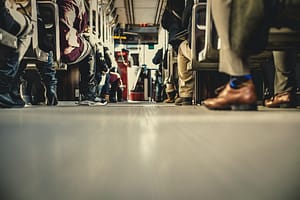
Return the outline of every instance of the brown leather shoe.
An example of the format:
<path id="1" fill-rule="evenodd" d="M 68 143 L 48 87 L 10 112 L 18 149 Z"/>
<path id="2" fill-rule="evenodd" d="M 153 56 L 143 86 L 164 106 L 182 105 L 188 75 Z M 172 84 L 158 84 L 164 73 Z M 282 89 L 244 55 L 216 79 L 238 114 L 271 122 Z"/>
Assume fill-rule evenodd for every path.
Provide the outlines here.
<path id="1" fill-rule="evenodd" d="M 277 94 L 270 99 L 266 99 L 264 103 L 265 103 L 265 106 L 269 108 L 294 108 L 296 107 L 295 100 L 295 96 L 291 93 L 293 92 L 285 92 Z"/>
<path id="2" fill-rule="evenodd" d="M 256 105 L 257 98 L 255 90 L 255 87 L 252 80 L 248 80 L 240 85 L 238 89 L 232 89 L 228 83 L 226 86 L 219 94 L 216 98 L 211 98 L 204 101 L 203 103 L 208 109 L 217 110 L 257 110 L 257 103 Z"/>

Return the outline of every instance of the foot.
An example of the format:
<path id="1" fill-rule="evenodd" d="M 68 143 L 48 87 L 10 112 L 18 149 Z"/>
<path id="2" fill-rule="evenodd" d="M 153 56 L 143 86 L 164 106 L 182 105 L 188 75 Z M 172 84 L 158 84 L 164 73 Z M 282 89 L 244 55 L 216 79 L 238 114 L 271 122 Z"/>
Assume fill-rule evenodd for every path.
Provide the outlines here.
<path id="1" fill-rule="evenodd" d="M 180 97 L 175 100 L 175 105 L 179 106 L 184 105 L 192 105 L 192 97 Z"/>
<path id="2" fill-rule="evenodd" d="M 4 94 L 0 94 L 0 107 L 5 108 L 23 108 L 25 105 L 25 103 L 21 97 L 19 98 L 14 98 L 8 93 L 2 93 Z"/>
<path id="3" fill-rule="evenodd" d="M 166 99 L 162 102 L 167 103 L 174 103 L 176 98 L 177 98 L 177 93 L 174 91 L 170 92 L 168 92 L 167 95 L 167 99 Z"/>
<path id="4" fill-rule="evenodd" d="M 265 105 L 265 107 L 272 108 L 295 108 L 296 106 L 295 100 L 295 96 L 291 93 L 293 92 L 284 92 L 282 93 L 276 94 L 276 95 L 269 99 L 266 99 L 264 103 Z"/>
<path id="5" fill-rule="evenodd" d="M 257 98 L 255 90 L 255 87 L 252 80 L 247 80 L 249 81 L 244 82 L 239 85 L 237 89 L 232 89 L 228 83 L 225 88 L 221 91 L 220 90 L 219 95 L 215 98 L 211 98 L 204 101 L 203 103 L 208 109 L 215 110 L 257 110 L 257 103 L 256 105 Z"/>
<path id="6" fill-rule="evenodd" d="M 165 103 L 174 103 L 176 101 L 172 98 L 168 98 L 163 101 Z"/>
<path id="7" fill-rule="evenodd" d="M 58 103 L 58 101 L 56 93 L 52 93 L 46 92 L 46 104 L 49 106 L 56 106 Z"/>
<path id="8" fill-rule="evenodd" d="M 103 98 L 96 97 L 94 98 L 83 99 L 83 100 L 79 102 L 79 105 L 83 105 L 94 106 L 102 106 L 107 105 L 107 101 Z"/>

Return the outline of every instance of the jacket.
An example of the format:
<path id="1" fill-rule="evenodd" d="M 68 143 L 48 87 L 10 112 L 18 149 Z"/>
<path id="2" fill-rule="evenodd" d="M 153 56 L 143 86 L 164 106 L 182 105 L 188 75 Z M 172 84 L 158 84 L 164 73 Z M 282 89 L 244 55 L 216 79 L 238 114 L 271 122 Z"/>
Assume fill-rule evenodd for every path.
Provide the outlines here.
<path id="1" fill-rule="evenodd" d="M 58 0 L 60 23 L 59 22 L 60 34 L 60 46 L 61 50 L 62 60 L 67 63 L 76 61 L 81 55 L 84 50 L 84 45 L 85 41 L 81 35 L 88 26 L 88 18 L 86 10 L 84 4 L 84 0 Z"/>

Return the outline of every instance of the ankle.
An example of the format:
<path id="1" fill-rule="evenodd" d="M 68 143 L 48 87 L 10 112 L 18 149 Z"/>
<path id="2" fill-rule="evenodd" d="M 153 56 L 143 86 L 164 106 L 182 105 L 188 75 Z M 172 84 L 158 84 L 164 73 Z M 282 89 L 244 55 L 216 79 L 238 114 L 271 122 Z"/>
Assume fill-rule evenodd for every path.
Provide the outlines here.
<path id="1" fill-rule="evenodd" d="M 242 76 L 232 76 L 230 79 L 229 84 L 232 89 L 238 89 L 241 84 L 252 79 L 252 75 L 250 74 Z"/>

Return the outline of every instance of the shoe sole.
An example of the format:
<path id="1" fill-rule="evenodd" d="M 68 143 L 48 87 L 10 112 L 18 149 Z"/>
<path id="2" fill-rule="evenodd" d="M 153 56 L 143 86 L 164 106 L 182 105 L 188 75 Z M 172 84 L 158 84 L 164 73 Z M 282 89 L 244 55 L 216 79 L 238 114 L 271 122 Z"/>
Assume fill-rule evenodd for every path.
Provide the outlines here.
<path id="1" fill-rule="evenodd" d="M 85 106 L 103 106 L 107 105 L 107 102 L 102 103 L 100 102 L 85 101 L 81 101 L 77 103 L 80 105 Z"/>
<path id="2" fill-rule="evenodd" d="M 297 106 L 293 104 L 285 103 L 281 104 L 280 104 L 273 106 L 266 106 L 264 107 L 271 108 L 296 108 Z"/>
<path id="3" fill-rule="evenodd" d="M 253 104 L 249 105 L 250 104 L 243 104 L 245 105 L 241 104 L 243 105 L 231 105 L 231 110 L 236 111 L 257 111 L 257 105 Z"/>
<path id="4" fill-rule="evenodd" d="M 186 102 L 184 103 L 175 103 L 176 106 L 185 106 L 192 105 L 192 103 Z"/>
<path id="5" fill-rule="evenodd" d="M 238 105 L 230 105 L 222 107 L 218 107 L 212 108 L 205 106 L 205 103 L 204 106 L 210 110 L 225 110 L 230 111 L 228 110 L 237 111 L 257 111 L 257 105 L 250 105 L 246 104 Z"/>

